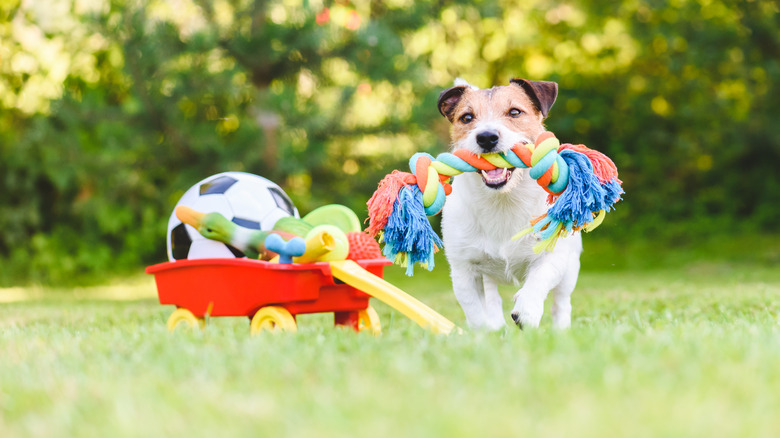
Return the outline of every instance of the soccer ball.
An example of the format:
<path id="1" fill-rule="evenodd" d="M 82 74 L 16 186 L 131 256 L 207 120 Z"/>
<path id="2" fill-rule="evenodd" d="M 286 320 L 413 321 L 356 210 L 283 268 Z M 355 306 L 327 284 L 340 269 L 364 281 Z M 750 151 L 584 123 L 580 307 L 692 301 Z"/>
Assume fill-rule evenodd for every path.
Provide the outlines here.
<path id="1" fill-rule="evenodd" d="M 260 176 L 242 172 L 224 172 L 207 178 L 199 182 L 186 191 L 176 206 L 183 205 L 204 213 L 218 212 L 233 222 L 245 228 L 264 230 L 271 230 L 278 219 L 289 216 L 299 217 L 298 211 L 290 199 L 278 185 Z M 168 222 L 167 239 L 167 251 L 169 260 L 213 258 L 225 258 L 244 257 L 243 252 L 229 245 L 203 237 L 195 228 L 183 223 L 172 213 Z"/>

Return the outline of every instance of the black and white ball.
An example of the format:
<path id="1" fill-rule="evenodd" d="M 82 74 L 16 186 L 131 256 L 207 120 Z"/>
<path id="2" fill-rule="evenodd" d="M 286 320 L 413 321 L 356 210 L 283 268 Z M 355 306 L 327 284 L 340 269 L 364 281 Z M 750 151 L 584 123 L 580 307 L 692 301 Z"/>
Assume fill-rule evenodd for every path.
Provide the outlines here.
<path id="1" fill-rule="evenodd" d="M 236 224 L 250 229 L 271 230 L 278 219 L 288 216 L 300 217 L 298 211 L 290 199 L 279 186 L 266 178 L 243 172 L 223 172 L 209 177 L 199 182 L 186 191 L 175 206 L 184 205 L 203 213 L 218 212 Z M 167 250 L 169 260 L 213 258 L 224 258 L 245 257 L 241 251 L 229 245 L 203 237 L 196 229 L 183 223 L 172 213 L 169 220 L 167 235 Z"/>

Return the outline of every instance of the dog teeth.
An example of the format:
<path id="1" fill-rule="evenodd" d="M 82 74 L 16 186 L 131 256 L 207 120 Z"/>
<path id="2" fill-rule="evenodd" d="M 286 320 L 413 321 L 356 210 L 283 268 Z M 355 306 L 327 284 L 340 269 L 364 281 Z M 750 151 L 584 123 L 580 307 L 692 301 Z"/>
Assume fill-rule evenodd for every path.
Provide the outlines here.
<path id="1" fill-rule="evenodd" d="M 508 180 L 509 174 L 509 169 L 505 168 L 502 168 L 489 171 L 481 170 L 481 174 L 486 182 L 493 184 L 504 182 Z"/>

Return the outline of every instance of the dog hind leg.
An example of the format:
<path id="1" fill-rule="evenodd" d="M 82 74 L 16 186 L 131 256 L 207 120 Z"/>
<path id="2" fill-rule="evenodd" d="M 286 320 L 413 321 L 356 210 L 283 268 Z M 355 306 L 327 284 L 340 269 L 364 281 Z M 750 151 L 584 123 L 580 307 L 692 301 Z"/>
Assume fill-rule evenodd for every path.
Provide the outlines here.
<path id="1" fill-rule="evenodd" d="M 562 280 L 553 290 L 553 303 L 551 307 L 552 324 L 554 329 L 568 329 L 571 324 L 571 315 L 572 309 L 571 300 L 571 296 L 576 286 L 580 265 L 579 256 L 572 255 L 569 268 L 564 275 Z"/>

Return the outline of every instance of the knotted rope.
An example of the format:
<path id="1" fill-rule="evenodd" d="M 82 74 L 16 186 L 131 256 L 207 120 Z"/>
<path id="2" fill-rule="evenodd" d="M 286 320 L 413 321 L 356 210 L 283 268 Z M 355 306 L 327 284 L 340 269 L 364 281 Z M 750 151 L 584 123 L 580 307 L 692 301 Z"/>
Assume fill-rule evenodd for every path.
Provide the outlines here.
<path id="1" fill-rule="evenodd" d="M 558 238 L 580 230 L 590 231 L 598 226 L 623 192 L 616 167 L 608 157 L 583 145 L 561 144 L 551 131 L 539 136 L 534 144 L 518 144 L 505 153 L 474 154 L 464 149 L 440 154 L 435 158 L 429 154 L 417 153 L 409 161 L 410 173 L 395 171 L 381 181 L 377 190 L 368 202 L 369 222 L 368 233 L 386 243 L 382 254 L 407 268 L 407 274 L 412 275 L 415 261 L 428 269 L 433 269 L 433 255 L 443 244 L 425 217 L 437 214 L 443 208 L 446 197 L 452 190 L 448 180 L 464 172 L 488 171 L 500 168 L 530 168 L 530 176 L 549 193 L 548 202 L 551 206 L 545 214 L 533 220 L 529 227 L 514 236 L 513 240 L 531 232 L 538 234 L 542 241 L 533 248 L 537 252 L 553 249 Z"/>

